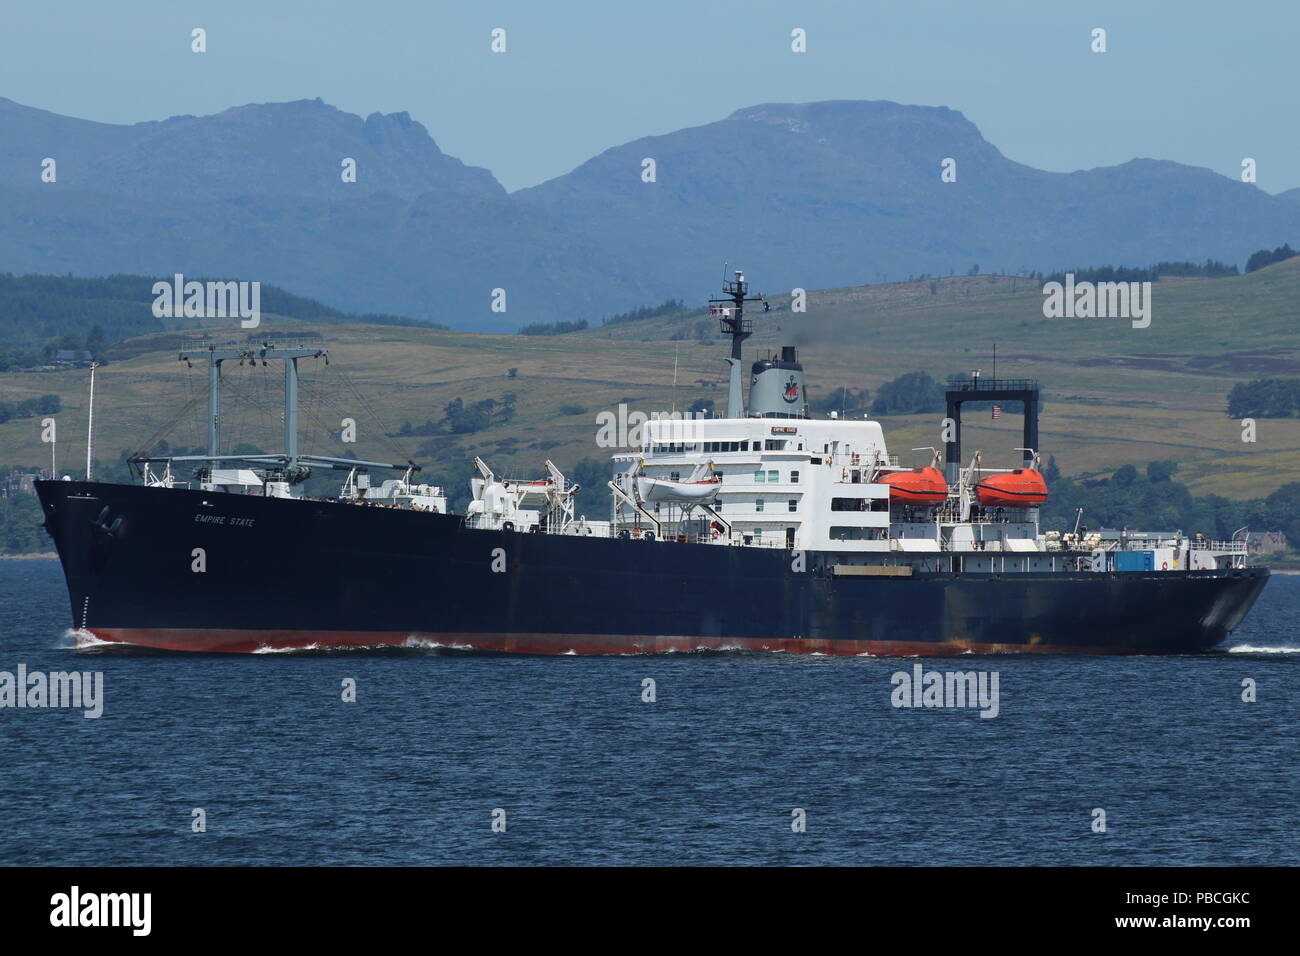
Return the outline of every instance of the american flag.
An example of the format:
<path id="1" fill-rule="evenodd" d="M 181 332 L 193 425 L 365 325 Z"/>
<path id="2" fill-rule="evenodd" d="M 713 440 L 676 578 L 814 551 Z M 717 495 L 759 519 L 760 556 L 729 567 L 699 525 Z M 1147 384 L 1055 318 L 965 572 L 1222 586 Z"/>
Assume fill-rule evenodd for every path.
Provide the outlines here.
<path id="1" fill-rule="evenodd" d="M 992 409 L 992 419 L 996 420 L 1000 418 L 1002 413 L 1002 407 L 998 404 L 993 404 Z"/>

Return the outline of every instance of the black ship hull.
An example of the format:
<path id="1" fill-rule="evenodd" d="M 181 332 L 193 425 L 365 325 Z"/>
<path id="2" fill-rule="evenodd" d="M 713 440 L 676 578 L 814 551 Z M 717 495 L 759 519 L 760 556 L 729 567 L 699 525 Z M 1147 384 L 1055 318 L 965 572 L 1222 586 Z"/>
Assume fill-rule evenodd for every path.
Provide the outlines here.
<path id="1" fill-rule="evenodd" d="M 916 572 L 909 576 L 836 576 L 809 554 L 804 571 L 786 550 L 468 529 L 461 517 L 339 503 L 70 481 L 44 481 L 36 487 L 67 578 L 74 627 L 84 638 L 175 650 L 235 652 L 298 648 L 433 644 L 489 651 L 559 654 L 642 653 L 730 648 L 828 654 L 932 654 L 1030 652 L 1191 653 L 1210 649 L 1224 640 L 1248 612 L 1269 577 L 1266 568 L 1114 573 L 1073 572 L 990 574 Z"/>

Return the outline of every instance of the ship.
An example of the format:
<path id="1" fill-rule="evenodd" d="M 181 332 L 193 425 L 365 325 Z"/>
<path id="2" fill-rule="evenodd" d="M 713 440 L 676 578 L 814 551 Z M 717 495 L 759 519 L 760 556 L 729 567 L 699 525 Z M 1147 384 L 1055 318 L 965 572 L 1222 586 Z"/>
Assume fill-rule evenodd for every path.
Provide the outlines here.
<path id="1" fill-rule="evenodd" d="M 1179 531 L 1101 530 L 1041 530 L 1038 515 L 1050 491 L 1039 469 L 1038 382 L 968 374 L 947 382 L 944 454 L 921 466 L 889 452 L 881 423 L 868 417 L 811 414 L 799 352 L 790 345 L 752 361 L 744 390 L 741 346 L 754 330 L 745 305 L 761 301 L 738 270 L 708 303 L 730 345 L 725 416 L 653 415 L 610 459 L 609 514 L 593 519 L 575 511 L 579 488 L 550 460 L 538 477 L 505 477 L 477 458 L 467 508 L 456 514 L 443 487 L 420 481 L 420 466 L 305 454 L 298 449 L 298 361 L 328 354 L 319 344 L 276 340 L 189 343 L 178 357 L 207 366 L 208 384 L 207 454 L 133 457 L 137 484 L 65 479 L 36 482 L 46 528 L 62 562 L 78 646 L 124 645 L 191 653 L 411 647 L 525 654 L 639 654 L 732 650 L 835 655 L 933 655 L 1019 653 L 1182 654 L 1211 651 L 1237 628 L 1268 581 L 1268 569 L 1248 564 L 1244 537 L 1219 542 Z M 222 455 L 221 365 L 236 360 L 284 364 L 284 448 L 275 454 Z M 1023 439 L 1011 468 L 985 468 L 980 451 L 962 460 L 962 406 L 992 402 L 1023 405 Z M 341 478 L 337 495 L 308 496 L 303 485 L 312 473 Z"/>

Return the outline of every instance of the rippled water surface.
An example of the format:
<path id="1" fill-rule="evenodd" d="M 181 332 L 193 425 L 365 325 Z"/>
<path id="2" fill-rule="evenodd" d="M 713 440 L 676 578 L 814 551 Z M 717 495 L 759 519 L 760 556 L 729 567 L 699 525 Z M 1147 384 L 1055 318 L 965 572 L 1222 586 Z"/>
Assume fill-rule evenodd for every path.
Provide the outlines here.
<path id="1" fill-rule="evenodd" d="M 10 864 L 1179 864 L 1300 863 L 1293 823 L 1300 780 L 1300 577 L 1275 575 L 1244 625 L 1218 653 L 1193 657 L 974 657 L 923 662 L 926 669 L 998 671 L 999 716 L 982 720 L 975 710 L 893 708 L 891 675 L 917 662 L 899 658 L 835 658 L 725 653 L 599 658 L 522 658 L 424 650 L 220 656 L 73 651 L 61 570 L 54 560 L 0 560 L 0 672 L 92 670 L 104 674 L 104 715 L 88 720 L 77 710 L 0 709 L 5 769 L 0 775 L 0 861 Z M 1091 832 L 1094 807 L 1106 810 L 1107 833 Z M 792 809 L 806 810 L 807 832 L 792 832 Z M 356 680 L 357 703 L 340 700 L 344 679 Z M 207 832 L 191 833 L 193 809 L 206 812 Z M 1245 678 L 1257 682 L 1258 702 L 1241 701 Z M 643 679 L 653 678 L 658 700 L 642 702 Z M 491 829 L 496 808 L 505 810 L 506 832 Z"/>

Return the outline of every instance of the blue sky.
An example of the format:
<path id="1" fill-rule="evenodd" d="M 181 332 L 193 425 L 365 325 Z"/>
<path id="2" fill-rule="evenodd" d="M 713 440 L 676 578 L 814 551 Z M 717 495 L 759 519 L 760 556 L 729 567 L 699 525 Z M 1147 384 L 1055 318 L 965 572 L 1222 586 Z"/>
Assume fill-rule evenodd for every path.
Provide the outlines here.
<path id="1" fill-rule="evenodd" d="M 1059 172 L 1115 164 L 1137 157 L 1171 159 L 1238 177 L 1243 156 L 1257 159 L 1259 187 L 1273 193 L 1300 185 L 1300 142 L 1295 75 L 1300 6 L 1298 0 L 1217 2 L 997 2 L 653 0 L 646 2 L 437 2 L 305 0 L 122 0 L 8 0 L 0 9 L 0 97 L 69 115 L 116 124 L 217 111 L 243 103 L 318 98 L 354 113 L 407 111 L 426 126 L 444 151 L 493 172 L 512 190 L 562 174 L 596 153 L 633 138 L 711 122 L 747 105 L 832 99 L 884 99 L 958 109 L 1012 160 Z M 208 33 L 208 53 L 190 53 L 190 30 L 198 25 Z M 1106 29 L 1108 52 L 1096 55 L 1089 48 L 1093 27 Z M 489 52 L 492 28 L 506 28 L 508 53 Z M 790 52 L 790 30 L 807 30 L 808 53 Z"/>

